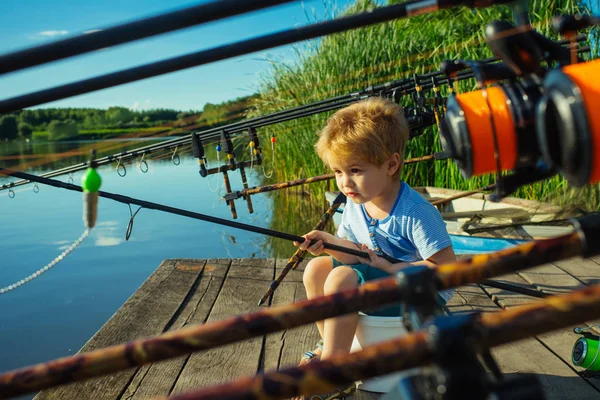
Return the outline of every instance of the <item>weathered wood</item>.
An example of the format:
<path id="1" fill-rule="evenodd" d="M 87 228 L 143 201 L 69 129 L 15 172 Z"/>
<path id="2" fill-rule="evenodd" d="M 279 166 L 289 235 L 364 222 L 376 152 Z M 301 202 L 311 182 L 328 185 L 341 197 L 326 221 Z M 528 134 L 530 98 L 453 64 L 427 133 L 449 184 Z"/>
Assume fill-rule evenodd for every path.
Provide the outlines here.
<path id="1" fill-rule="evenodd" d="M 263 340 L 262 336 L 249 340 L 194 354 L 190 356 L 173 387 L 172 394 L 179 393 L 206 386 L 230 381 L 243 376 L 254 375 L 259 369 Z M 234 259 L 232 263 L 225 281 L 207 321 L 210 322 L 258 310 L 256 305 L 266 286 L 274 279 L 275 267 L 275 259 Z"/>
<path id="2" fill-rule="evenodd" d="M 205 262 L 201 260 L 180 260 L 177 264 L 178 269 L 192 269 L 202 268 L 201 278 L 192 294 L 191 298 L 181 313 L 171 326 L 170 330 L 176 330 L 190 325 L 201 324 L 205 323 L 220 291 L 228 270 L 231 263 L 231 259 L 210 259 Z M 121 398 L 134 400 L 163 395 L 169 395 L 176 380 L 191 355 L 188 355 L 141 367 Z"/>
<path id="3" fill-rule="evenodd" d="M 524 209 L 510 207 L 512 208 L 505 208 L 481 210 L 473 210 L 454 212 L 442 212 L 441 215 L 444 220 L 448 220 L 456 218 L 468 218 L 476 215 L 485 218 L 497 218 L 524 219 L 522 218 L 528 219 L 535 215 Z"/>
<path id="4" fill-rule="evenodd" d="M 600 283 L 600 265 L 591 259 L 577 257 L 565 260 L 557 261 L 551 263 L 556 266 L 578 280 L 578 281 L 587 285 L 592 285 Z"/>
<path id="5" fill-rule="evenodd" d="M 83 353 L 89 351 L 163 333 L 185 305 L 185 301 L 194 284 L 200 275 L 201 269 L 194 270 L 176 269 L 177 260 L 165 260 L 158 268 L 121 308 L 78 353 Z M 93 397 L 95 399 L 117 399 L 124 390 L 136 372 L 135 368 L 115 374 L 40 392 L 36 399 L 80 399 Z"/>
<path id="6" fill-rule="evenodd" d="M 533 337 L 501 346 L 492 349 L 492 354 L 496 360 L 501 370 L 508 378 L 515 374 L 530 373 L 536 374 L 541 383 L 547 399 L 586 399 L 598 397 L 598 393 L 580 377 L 570 367 Z M 469 296 L 469 304 L 476 310 L 483 309 L 487 310 L 495 304 L 486 294 Z M 486 291 L 494 292 L 499 299 L 508 304 L 508 300 L 501 295 L 501 290 L 485 287 Z M 509 278 L 505 275 L 503 278 L 518 282 L 517 278 Z M 470 291 L 474 291 L 475 287 L 471 286 Z M 522 301 L 516 299 L 516 304 Z M 495 309 L 500 310 L 497 304 Z"/>
<path id="7" fill-rule="evenodd" d="M 550 264 L 546 264 L 536 267 L 518 272 L 519 276 L 523 277 L 524 280 L 540 291 L 550 294 L 558 294 L 570 292 L 582 286 L 581 282 L 554 265 Z"/>

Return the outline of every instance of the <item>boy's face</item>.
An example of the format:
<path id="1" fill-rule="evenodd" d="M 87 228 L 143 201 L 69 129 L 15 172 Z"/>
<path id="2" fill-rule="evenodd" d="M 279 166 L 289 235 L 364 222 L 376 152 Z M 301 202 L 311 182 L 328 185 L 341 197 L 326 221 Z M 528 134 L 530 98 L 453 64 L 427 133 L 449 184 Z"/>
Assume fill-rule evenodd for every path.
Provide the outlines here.
<path id="1" fill-rule="evenodd" d="M 380 166 L 361 161 L 350 161 L 336 160 L 330 162 L 330 166 L 334 172 L 338 189 L 356 204 L 363 204 L 371 201 L 385 194 L 394 180 L 393 175 L 397 168 L 390 168 L 390 162 L 385 162 Z"/>

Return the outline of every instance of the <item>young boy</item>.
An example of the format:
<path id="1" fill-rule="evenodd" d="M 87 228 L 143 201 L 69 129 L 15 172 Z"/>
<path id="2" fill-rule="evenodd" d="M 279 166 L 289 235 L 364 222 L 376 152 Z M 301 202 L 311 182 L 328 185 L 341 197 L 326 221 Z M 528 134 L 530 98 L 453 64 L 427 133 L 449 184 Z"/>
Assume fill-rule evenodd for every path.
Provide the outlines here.
<path id="1" fill-rule="evenodd" d="M 303 280 L 308 299 L 357 287 L 367 281 L 388 276 L 409 265 L 423 265 L 430 266 L 455 261 L 455 256 L 444 223 L 437 209 L 400 179 L 403 166 L 405 145 L 408 139 L 408 127 L 401 107 L 390 101 L 379 98 L 370 98 L 337 111 L 328 121 L 315 146 L 319 157 L 334 171 L 338 188 L 348 197 L 337 236 L 314 230 L 303 237 L 317 241 L 309 247 L 309 240 L 297 245 L 315 255 L 327 252 L 330 256 L 313 258 L 308 264 L 304 273 Z M 307 352 L 301 365 L 317 357 L 324 359 L 340 353 L 349 353 L 358 322 L 358 313 L 317 322 L 323 345 L 311 352 Z M 324 249 L 323 242 L 367 251 L 369 255 L 367 259 Z M 397 306 L 379 310 L 368 314 L 383 316 L 399 315 L 401 309 Z M 404 262 L 392 264 L 377 254 L 386 254 Z M 441 296 L 448 302 L 453 293 L 441 292 Z"/>

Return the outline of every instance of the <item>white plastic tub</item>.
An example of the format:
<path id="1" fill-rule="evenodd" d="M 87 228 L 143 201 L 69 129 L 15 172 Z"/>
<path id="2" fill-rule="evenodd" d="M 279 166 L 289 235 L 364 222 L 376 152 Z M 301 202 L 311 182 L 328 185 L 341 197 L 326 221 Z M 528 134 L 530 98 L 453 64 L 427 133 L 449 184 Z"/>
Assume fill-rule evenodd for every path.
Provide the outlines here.
<path id="1" fill-rule="evenodd" d="M 357 329 L 352 345 L 351 352 L 360 351 L 364 347 L 369 345 L 399 337 L 408 334 L 404 326 L 402 317 L 383 317 L 369 316 L 359 312 L 359 321 Z M 391 390 L 394 384 L 406 373 L 402 372 L 395 373 L 370 379 L 359 385 L 360 389 L 373 392 L 386 393 Z"/>

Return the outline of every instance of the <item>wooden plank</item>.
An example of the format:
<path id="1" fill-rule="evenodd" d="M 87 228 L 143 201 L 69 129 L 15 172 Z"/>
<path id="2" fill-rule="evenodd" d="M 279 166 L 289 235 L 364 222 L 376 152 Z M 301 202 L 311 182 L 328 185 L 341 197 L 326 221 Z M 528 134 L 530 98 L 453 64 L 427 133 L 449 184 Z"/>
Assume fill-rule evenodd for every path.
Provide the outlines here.
<path id="1" fill-rule="evenodd" d="M 521 219 L 529 219 L 535 214 L 532 214 L 528 211 L 520 208 L 508 207 L 509 208 L 504 208 L 481 210 L 473 210 L 453 212 L 442 212 L 441 215 L 444 220 L 448 220 L 458 218 L 469 218 L 476 215 L 485 218 L 506 218 L 523 220 Z"/>
<path id="2" fill-rule="evenodd" d="M 539 290 L 546 293 L 562 293 L 568 290 L 569 286 L 581 284 L 578 281 L 555 266 L 547 264 L 536 268 L 521 271 L 517 274 L 511 274 L 501 277 L 505 282 L 523 285 L 528 283 Z M 561 362 L 575 374 L 580 369 L 571 365 L 571 353 L 572 347 L 579 336 L 573 333 L 572 327 L 562 329 L 539 335 L 536 338 L 547 350 L 552 352 Z M 535 298 L 484 286 L 484 290 L 492 297 L 497 304 L 504 308 L 508 308 L 540 300 Z M 593 380 L 586 380 L 594 387 L 600 390 L 600 385 Z M 536 353 L 532 354 L 532 358 L 537 357 L 540 350 L 536 348 Z M 576 381 L 572 377 L 570 381 Z M 584 382 L 584 378 L 579 378 Z M 594 396 L 598 396 L 597 392 Z"/>
<path id="3" fill-rule="evenodd" d="M 172 390 L 172 394 L 180 393 L 206 386 L 230 381 L 244 376 L 255 375 L 259 369 L 263 338 L 260 337 L 191 355 L 187 361 Z M 256 305 L 264 290 L 274 277 L 275 259 L 234 259 L 229 270 L 225 281 L 207 321 L 211 322 L 258 310 Z"/>
<path id="4" fill-rule="evenodd" d="M 205 262 L 201 260 L 180 260 L 176 268 L 192 269 L 203 266 L 201 278 L 192 294 L 191 299 L 171 327 L 170 330 L 174 330 L 197 324 L 205 323 L 220 291 L 231 263 L 231 259 L 210 259 Z M 155 396 L 169 396 L 176 380 L 191 355 L 180 357 L 153 364 L 140 368 L 121 398 L 134 400 L 147 398 Z"/>
<path id="5" fill-rule="evenodd" d="M 168 329 L 169 325 L 181 310 L 182 305 L 200 275 L 201 269 L 193 270 L 176 269 L 177 260 L 165 260 L 148 279 L 101 329 L 78 353 L 83 353 L 93 350 L 130 341 L 136 339 L 157 335 Z M 102 399 L 117 399 L 124 390 L 136 372 L 136 367 L 120 373 L 72 384 L 41 392 L 36 399 L 83 399 L 87 398 Z"/>
<path id="6" fill-rule="evenodd" d="M 550 294 L 556 294 L 567 293 L 581 287 L 582 283 L 581 282 L 554 265 L 550 264 L 545 264 L 540 266 L 518 272 L 518 275 L 538 290 Z"/>
<path id="7" fill-rule="evenodd" d="M 599 393 L 575 373 L 572 369 L 537 340 L 533 337 L 523 340 L 506 344 L 492 349 L 492 353 L 502 371 L 509 379 L 511 375 L 526 373 L 532 373 L 536 374 L 541 383 L 547 399 L 583 399 L 596 398 Z M 476 310 L 482 309 L 487 310 L 495 304 L 488 296 L 474 295 L 469 295 L 469 304 Z M 509 303 L 501 294 L 499 289 L 491 288 L 484 288 L 495 293 L 498 298 Z M 504 276 L 503 278 L 518 281 L 517 278 Z M 476 290 L 471 286 L 471 291 Z"/>
<path id="8" fill-rule="evenodd" d="M 600 265 L 592 259 L 589 259 L 578 257 L 553 262 L 552 264 L 569 274 L 579 281 L 587 285 L 592 285 L 600 283 Z"/>
<path id="9" fill-rule="evenodd" d="M 265 344 L 264 367 L 264 371 L 277 370 L 288 367 L 296 366 L 300 360 L 302 354 L 306 351 L 313 350 L 317 342 L 320 338 L 315 324 L 311 324 L 280 332 L 267 335 Z M 303 270 L 307 262 L 306 259 L 296 270 L 290 271 L 273 295 L 271 306 L 278 306 L 298 302 L 306 299 L 305 290 L 302 281 Z M 288 260 L 277 260 L 277 274 L 279 273 Z"/>

